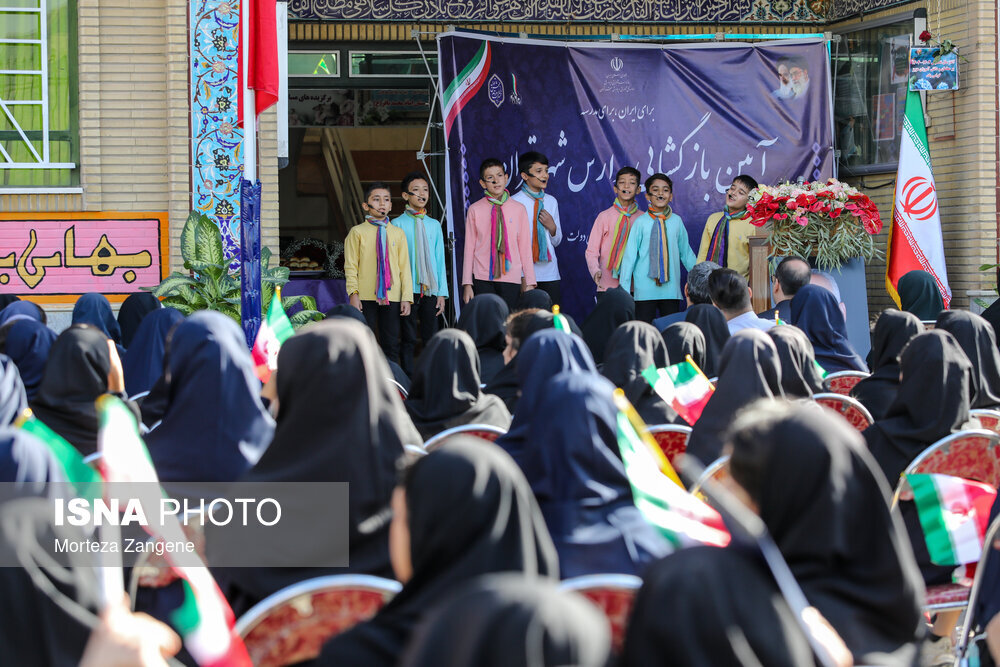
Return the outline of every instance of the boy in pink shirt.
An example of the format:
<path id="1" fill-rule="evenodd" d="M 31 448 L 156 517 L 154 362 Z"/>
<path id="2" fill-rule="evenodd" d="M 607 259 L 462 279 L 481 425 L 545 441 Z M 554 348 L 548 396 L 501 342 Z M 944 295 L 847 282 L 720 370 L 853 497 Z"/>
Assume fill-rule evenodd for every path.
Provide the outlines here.
<path id="1" fill-rule="evenodd" d="M 465 230 L 462 294 L 463 303 L 468 303 L 476 294 L 491 293 L 501 296 L 513 312 L 520 292 L 525 289 L 534 289 L 536 285 L 533 261 L 531 231 L 525 206 L 510 198 L 506 188 L 509 177 L 502 162 L 494 158 L 488 158 L 480 165 L 480 184 L 484 189 L 484 198 L 472 204 L 467 211 Z"/>
<path id="2" fill-rule="evenodd" d="M 602 293 L 608 289 L 619 286 L 618 275 L 625 246 L 632 223 L 641 213 L 635 201 L 639 186 L 640 172 L 632 167 L 624 167 L 617 171 L 614 188 L 616 199 L 612 207 L 601 212 L 596 218 L 587 242 L 585 254 L 589 272 L 597 285 L 597 292 Z M 631 286 L 624 286 L 628 291 Z"/>

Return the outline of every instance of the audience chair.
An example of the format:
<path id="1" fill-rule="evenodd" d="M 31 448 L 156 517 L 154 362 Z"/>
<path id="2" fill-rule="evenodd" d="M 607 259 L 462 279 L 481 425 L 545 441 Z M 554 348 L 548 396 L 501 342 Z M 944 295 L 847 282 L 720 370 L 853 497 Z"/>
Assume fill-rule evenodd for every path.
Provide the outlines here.
<path id="1" fill-rule="evenodd" d="M 990 525 L 985 536 L 983 547 L 976 569 L 973 581 L 968 598 L 968 608 L 973 611 L 965 614 L 962 626 L 955 649 L 959 662 L 955 664 L 966 664 L 962 662 L 969 657 L 966 655 L 971 637 L 973 617 L 976 606 L 989 556 L 995 552 L 994 543 L 1000 531 L 1000 517 L 996 517 Z M 984 628 L 990 619 L 978 619 Z"/>
<path id="2" fill-rule="evenodd" d="M 506 433 L 506 429 L 491 425 L 485 424 L 466 424 L 448 429 L 428 439 L 424 444 L 424 449 L 429 453 L 442 444 L 445 440 L 456 435 L 465 435 L 477 437 L 494 443 L 498 438 Z"/>
<path id="3" fill-rule="evenodd" d="M 648 432 L 653 436 L 666 458 L 673 464 L 675 457 L 686 452 L 687 444 L 692 430 L 689 426 L 670 424 L 664 424 L 662 425 L 654 425 L 648 426 Z"/>
<path id="4" fill-rule="evenodd" d="M 859 431 L 863 431 L 875 422 L 872 415 L 861 403 L 852 397 L 835 393 L 820 393 L 813 396 L 814 401 L 839 413 L 847 420 L 850 425 Z"/>
<path id="5" fill-rule="evenodd" d="M 1000 433 L 1000 411 L 988 409 L 974 409 L 970 411 L 970 416 L 978 419 L 983 429 L 995 432 Z"/>
<path id="6" fill-rule="evenodd" d="M 393 387 L 394 386 L 399 394 L 402 400 L 406 400 L 408 396 L 408 393 L 404 387 L 398 382 L 392 378 L 387 379 Z"/>
<path id="7" fill-rule="evenodd" d="M 235 630 L 244 641 L 254 667 L 280 667 L 314 659 L 318 656 L 322 646 L 329 639 L 374 616 L 403 587 L 396 581 L 368 575 L 346 574 L 320 577 L 303 581 L 285 588 L 269 596 L 246 612 L 236 623 Z"/>
<path id="8" fill-rule="evenodd" d="M 863 379 L 867 378 L 871 374 L 858 371 L 840 371 L 827 375 L 824 381 L 824 385 L 828 392 L 848 396 L 853 388 Z"/>
<path id="9" fill-rule="evenodd" d="M 718 458 L 705 468 L 701 475 L 689 491 L 693 495 L 698 495 L 701 488 L 707 480 L 720 481 L 728 475 L 728 471 L 729 455 L 725 455 Z"/>
<path id="10" fill-rule="evenodd" d="M 614 654 L 620 654 L 624 642 L 627 626 L 638 589 L 642 582 L 640 578 L 632 575 L 618 574 L 596 574 L 577 577 L 566 580 L 561 583 L 561 588 L 581 594 L 592 602 L 604 613 L 610 624 L 613 650 Z"/>
<path id="11" fill-rule="evenodd" d="M 138 588 L 163 588 L 176 581 L 179 577 L 164 555 L 158 555 L 150 551 L 144 550 L 138 557 L 131 571 L 128 584 L 128 591 L 133 609 L 136 601 L 136 593 Z M 205 547 L 204 517 L 195 510 L 191 510 L 186 513 L 181 525 L 184 534 L 194 545 L 195 551 L 203 562 L 207 562 Z M 150 535 L 145 542 L 152 544 L 156 542 L 158 538 Z M 193 517 L 200 517 L 197 521 Z"/>
<path id="12" fill-rule="evenodd" d="M 411 461 L 426 455 L 427 453 L 423 446 L 420 445 L 404 444 L 404 455 Z"/>

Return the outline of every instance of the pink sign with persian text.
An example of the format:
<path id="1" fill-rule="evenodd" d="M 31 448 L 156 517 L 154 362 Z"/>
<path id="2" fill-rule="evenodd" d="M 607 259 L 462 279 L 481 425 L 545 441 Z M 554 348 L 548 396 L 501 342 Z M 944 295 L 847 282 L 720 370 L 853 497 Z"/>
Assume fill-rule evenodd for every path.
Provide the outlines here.
<path id="1" fill-rule="evenodd" d="M 91 292 L 110 294 L 126 294 L 157 285 L 163 277 L 166 261 L 166 213 L 80 213 L 76 214 L 7 214 L 0 217 L 0 293 L 24 295 L 75 295 Z"/>

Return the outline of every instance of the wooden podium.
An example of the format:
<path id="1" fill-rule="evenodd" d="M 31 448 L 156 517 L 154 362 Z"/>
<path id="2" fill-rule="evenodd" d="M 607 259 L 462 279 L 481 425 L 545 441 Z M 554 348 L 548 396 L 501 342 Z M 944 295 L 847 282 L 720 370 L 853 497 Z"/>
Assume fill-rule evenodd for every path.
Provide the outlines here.
<path id="1" fill-rule="evenodd" d="M 755 313 L 763 312 L 771 307 L 771 283 L 769 268 L 770 247 L 765 236 L 755 236 L 749 238 L 749 283 L 752 293 L 752 308 Z"/>

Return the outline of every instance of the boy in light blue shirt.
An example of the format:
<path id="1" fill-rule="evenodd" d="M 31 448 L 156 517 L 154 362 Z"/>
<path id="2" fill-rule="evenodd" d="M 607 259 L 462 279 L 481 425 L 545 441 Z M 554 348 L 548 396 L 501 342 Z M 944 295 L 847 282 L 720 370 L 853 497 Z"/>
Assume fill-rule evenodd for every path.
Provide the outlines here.
<path id="1" fill-rule="evenodd" d="M 414 367 L 414 353 L 419 325 L 420 337 L 425 345 L 438 330 L 438 317 L 444 312 L 445 302 L 449 295 L 447 281 L 442 227 L 439 221 L 426 216 L 426 205 L 429 199 L 429 186 L 426 176 L 419 172 L 414 172 L 407 175 L 401 183 L 402 196 L 406 203 L 404 214 L 390 222 L 405 233 L 412 273 L 414 300 L 410 314 L 402 318 L 400 356 L 400 364 L 407 374 L 412 374 Z"/>
<path id="2" fill-rule="evenodd" d="M 649 177 L 645 183 L 648 210 L 635 220 L 626 243 L 619 274 L 620 285 L 627 290 L 632 284 L 636 307 L 636 319 L 650 323 L 656 318 L 677 313 L 682 295 L 681 262 L 689 271 L 697 263 L 696 256 L 690 245 L 686 229 L 680 216 L 672 212 L 670 205 L 673 196 L 671 179 L 666 175 L 658 173 Z"/>

